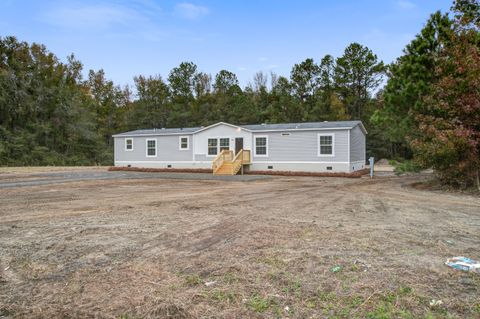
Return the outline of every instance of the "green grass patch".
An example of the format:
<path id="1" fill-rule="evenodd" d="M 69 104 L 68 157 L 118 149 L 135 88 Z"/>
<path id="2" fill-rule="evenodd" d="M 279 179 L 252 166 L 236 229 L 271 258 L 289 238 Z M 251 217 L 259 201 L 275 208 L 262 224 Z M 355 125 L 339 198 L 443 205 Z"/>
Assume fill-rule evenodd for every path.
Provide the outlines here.
<path id="1" fill-rule="evenodd" d="M 266 312 L 270 307 L 273 303 L 272 304 L 272 299 L 268 298 L 264 298 L 257 294 L 254 294 L 248 299 L 246 304 L 248 308 L 256 312 L 261 313 Z"/>
<path id="2" fill-rule="evenodd" d="M 396 175 L 401 175 L 407 173 L 413 173 L 418 172 L 423 169 L 422 168 L 419 164 L 412 160 L 409 160 L 400 159 L 396 160 L 390 160 L 389 163 L 390 165 L 394 166 L 394 171 Z"/>
<path id="3" fill-rule="evenodd" d="M 237 297 L 234 292 L 229 291 L 225 291 L 218 289 L 213 289 L 213 290 L 209 292 L 209 298 L 216 301 L 224 303 L 234 303 L 237 298 Z"/>
<path id="4" fill-rule="evenodd" d="M 228 272 L 223 275 L 223 280 L 225 283 L 230 285 L 231 284 L 235 283 L 239 281 L 239 279 L 236 273 L 234 272 Z"/>
<path id="5" fill-rule="evenodd" d="M 195 274 L 190 274 L 192 275 L 187 275 L 185 278 L 185 284 L 189 286 L 195 286 L 203 284 L 204 281 L 203 280 L 199 275 Z"/>

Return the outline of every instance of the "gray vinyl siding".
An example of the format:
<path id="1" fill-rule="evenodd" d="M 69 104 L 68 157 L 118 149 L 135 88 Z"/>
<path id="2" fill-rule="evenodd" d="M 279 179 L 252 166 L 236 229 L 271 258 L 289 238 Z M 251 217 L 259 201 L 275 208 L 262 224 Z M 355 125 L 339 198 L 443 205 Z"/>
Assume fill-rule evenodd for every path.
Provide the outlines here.
<path id="1" fill-rule="evenodd" d="M 252 143 L 252 149 L 253 161 L 258 162 L 287 161 L 312 162 L 348 162 L 348 146 L 349 142 L 348 137 L 348 130 L 318 130 L 313 131 L 296 131 L 274 132 L 254 132 L 253 139 L 258 136 L 268 136 L 268 157 L 261 157 L 255 156 L 254 139 Z M 334 134 L 334 156 L 318 156 L 318 134 Z M 282 135 L 283 132 L 290 135 Z"/>
<path id="2" fill-rule="evenodd" d="M 366 152 L 365 145 L 365 135 L 361 129 L 359 125 L 357 125 L 351 130 L 350 135 L 350 149 L 351 147 L 350 156 L 350 161 L 353 162 L 361 161 L 365 161 L 366 156 L 365 153 Z"/>
<path id="3" fill-rule="evenodd" d="M 214 161 L 212 160 L 216 157 L 209 157 L 211 156 L 207 157 L 206 155 L 202 154 L 195 154 L 195 161 L 203 162 L 206 161 Z"/>
<path id="4" fill-rule="evenodd" d="M 192 135 L 185 134 L 184 136 L 189 136 L 189 150 L 179 150 L 179 141 L 180 135 L 164 136 L 151 136 L 133 137 L 133 151 L 125 151 L 125 140 L 129 137 L 115 137 L 115 161 L 193 161 L 192 152 Z M 157 157 L 146 157 L 146 139 L 157 139 Z"/>

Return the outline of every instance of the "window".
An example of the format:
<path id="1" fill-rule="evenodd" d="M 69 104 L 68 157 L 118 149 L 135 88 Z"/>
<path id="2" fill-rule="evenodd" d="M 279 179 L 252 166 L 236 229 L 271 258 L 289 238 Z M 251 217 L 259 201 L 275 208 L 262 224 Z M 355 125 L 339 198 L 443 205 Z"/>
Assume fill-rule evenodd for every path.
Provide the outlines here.
<path id="1" fill-rule="evenodd" d="M 209 156 L 213 156 L 218 155 L 221 151 L 230 149 L 230 138 L 209 138 L 208 141 L 208 154 Z"/>
<path id="2" fill-rule="evenodd" d="M 230 149 L 229 146 L 229 140 L 231 139 L 227 138 L 222 138 L 218 139 L 220 140 L 220 152 L 224 150 L 228 150 Z"/>
<path id="3" fill-rule="evenodd" d="M 217 147 L 218 145 L 218 140 L 214 138 L 210 138 L 212 139 L 208 139 L 208 155 L 217 155 L 218 151 Z"/>
<path id="4" fill-rule="evenodd" d="M 155 157 L 157 156 L 156 147 L 156 139 L 147 139 L 146 142 L 147 152 L 146 156 L 149 157 Z"/>
<path id="5" fill-rule="evenodd" d="M 318 153 L 319 156 L 333 156 L 334 154 L 334 148 L 333 141 L 334 143 L 334 138 L 333 134 L 328 134 L 330 135 L 318 135 L 318 140 L 319 144 Z"/>
<path id="6" fill-rule="evenodd" d="M 189 137 L 187 136 L 181 136 L 179 139 L 179 149 L 182 150 L 188 150 L 189 148 Z"/>
<path id="7" fill-rule="evenodd" d="M 268 142 L 268 138 L 265 136 L 261 136 L 263 137 L 255 137 L 255 156 L 264 156 L 264 157 L 268 156 L 267 146 Z"/>
<path id="8" fill-rule="evenodd" d="M 125 140 L 125 150 L 128 151 L 133 151 L 133 140 L 132 138 L 128 138 L 126 139 Z"/>

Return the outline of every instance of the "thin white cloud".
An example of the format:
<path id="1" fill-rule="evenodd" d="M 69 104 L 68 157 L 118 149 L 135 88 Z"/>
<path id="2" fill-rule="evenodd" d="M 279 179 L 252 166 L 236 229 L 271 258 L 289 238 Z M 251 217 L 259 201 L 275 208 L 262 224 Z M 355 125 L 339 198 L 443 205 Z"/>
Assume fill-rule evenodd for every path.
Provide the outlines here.
<path id="1" fill-rule="evenodd" d="M 384 40 L 388 38 L 388 35 L 383 31 L 379 29 L 375 28 L 373 29 L 372 29 L 364 35 L 364 39 L 367 40 Z"/>
<path id="2" fill-rule="evenodd" d="M 397 3 L 398 7 L 400 7 L 402 9 L 412 9 L 416 7 L 416 4 L 410 1 L 406 0 L 399 0 Z"/>
<path id="3" fill-rule="evenodd" d="M 206 7 L 197 5 L 190 3 L 180 3 L 176 5 L 175 10 L 177 14 L 187 19 L 194 20 L 198 19 L 208 14 L 211 11 Z"/>
<path id="4" fill-rule="evenodd" d="M 42 20 L 53 25 L 66 28 L 99 28 L 103 29 L 111 27 L 115 25 L 133 23 L 131 22 L 142 20 L 142 16 L 136 11 L 124 6 L 100 4 L 98 5 L 76 5 L 58 6 L 47 12 L 42 16 Z"/>
<path id="5" fill-rule="evenodd" d="M 238 68 L 239 71 L 245 71 L 248 69 L 246 67 L 240 66 Z"/>

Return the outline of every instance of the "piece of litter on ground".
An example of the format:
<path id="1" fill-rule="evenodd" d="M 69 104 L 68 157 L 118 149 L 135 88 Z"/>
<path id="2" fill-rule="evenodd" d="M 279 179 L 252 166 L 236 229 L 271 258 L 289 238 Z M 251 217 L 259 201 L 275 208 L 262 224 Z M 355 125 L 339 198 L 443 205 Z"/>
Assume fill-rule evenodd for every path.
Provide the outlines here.
<path id="1" fill-rule="evenodd" d="M 360 260 L 354 260 L 354 265 L 358 265 L 363 266 L 364 269 L 363 270 L 364 272 L 368 271 L 368 270 L 371 266 L 368 264 Z"/>
<path id="2" fill-rule="evenodd" d="M 10 267 L 11 266 L 6 266 L 8 267 L 4 268 L 4 271 L 7 271 Z"/>
<path id="3" fill-rule="evenodd" d="M 454 241 L 452 240 L 447 240 L 449 239 L 445 240 L 444 241 L 444 242 L 450 245 L 453 245 L 454 243 Z"/>
<path id="4" fill-rule="evenodd" d="M 342 267 L 340 266 L 333 266 L 335 267 L 331 268 L 331 272 L 336 273 L 340 271 L 341 271 Z"/>
<path id="5" fill-rule="evenodd" d="M 431 307 L 440 306 L 444 303 L 443 302 L 442 300 L 437 300 L 433 299 L 430 301 L 430 305 Z"/>
<path id="6" fill-rule="evenodd" d="M 287 313 L 288 312 L 290 308 L 288 307 L 290 306 L 285 306 L 284 309 Z"/>
<path id="7" fill-rule="evenodd" d="M 205 286 L 208 286 L 206 287 L 214 285 L 216 282 L 217 281 L 211 281 L 209 282 L 205 282 Z"/>
<path id="8" fill-rule="evenodd" d="M 466 257 L 460 256 L 459 257 L 455 257 L 447 259 L 446 263 L 444 264 L 452 268 L 464 271 L 470 271 L 478 273 L 480 273 L 480 262 L 471 259 Z"/>

